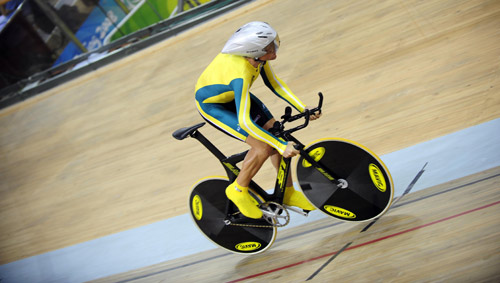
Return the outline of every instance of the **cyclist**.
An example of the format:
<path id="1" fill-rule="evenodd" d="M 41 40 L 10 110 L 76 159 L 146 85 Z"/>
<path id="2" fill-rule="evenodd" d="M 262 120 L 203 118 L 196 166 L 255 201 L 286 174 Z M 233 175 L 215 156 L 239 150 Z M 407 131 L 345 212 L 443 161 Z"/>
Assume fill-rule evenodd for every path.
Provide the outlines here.
<path id="1" fill-rule="evenodd" d="M 197 82 L 195 95 L 197 108 L 202 117 L 213 126 L 227 134 L 248 144 L 250 148 L 243 162 L 241 170 L 236 180 L 226 188 L 226 196 L 237 206 L 241 213 L 247 217 L 257 219 L 262 217 L 262 212 L 257 206 L 248 192 L 248 186 L 265 161 L 270 157 L 274 167 L 279 168 L 281 156 L 292 157 L 299 153 L 293 146 L 294 142 L 287 142 L 272 135 L 267 131 L 273 126 L 275 119 L 263 103 L 253 94 L 249 90 L 256 78 L 261 75 L 265 84 L 274 94 L 288 102 L 291 106 L 301 112 L 305 111 L 306 107 L 292 92 L 286 84 L 276 76 L 268 61 L 276 59 L 280 41 L 277 33 L 268 23 L 256 21 L 245 24 L 236 31 L 226 43 L 222 50 L 202 73 Z M 284 204 L 308 210 L 315 209 L 301 192 L 294 190 L 291 175 L 287 181 L 284 199 Z M 318 119 L 321 114 L 311 114 L 310 120 Z"/>

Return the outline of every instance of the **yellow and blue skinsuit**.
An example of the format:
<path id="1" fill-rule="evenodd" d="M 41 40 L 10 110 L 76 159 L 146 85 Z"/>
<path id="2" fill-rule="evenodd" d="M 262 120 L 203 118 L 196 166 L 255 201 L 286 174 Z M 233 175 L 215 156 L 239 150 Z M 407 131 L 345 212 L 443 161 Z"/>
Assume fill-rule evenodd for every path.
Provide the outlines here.
<path id="1" fill-rule="evenodd" d="M 273 147 L 282 155 L 288 142 L 277 138 L 261 127 L 273 117 L 262 103 L 249 90 L 256 78 L 261 74 L 265 84 L 279 97 L 283 99 L 300 112 L 304 112 L 305 106 L 291 91 L 286 84 L 276 76 L 268 62 L 261 63 L 257 68 L 253 67 L 244 57 L 240 56 L 220 53 L 203 72 L 196 85 L 196 104 L 199 112 L 208 122 L 234 137 L 244 141 L 249 134 L 253 137 L 266 143 Z M 255 123 L 254 112 L 265 116 L 263 122 Z M 260 113 L 254 108 L 259 107 Z"/>

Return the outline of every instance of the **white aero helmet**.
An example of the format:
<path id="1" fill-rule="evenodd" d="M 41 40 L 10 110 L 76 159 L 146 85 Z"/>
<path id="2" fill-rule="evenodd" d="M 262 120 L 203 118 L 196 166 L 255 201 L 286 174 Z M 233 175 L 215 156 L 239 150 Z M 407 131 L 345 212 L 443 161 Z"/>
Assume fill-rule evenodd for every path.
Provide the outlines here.
<path id="1" fill-rule="evenodd" d="M 230 38 L 226 43 L 222 50 L 222 53 L 237 55 L 246 57 L 257 58 L 262 56 L 268 53 L 264 50 L 270 43 L 274 42 L 277 53 L 280 43 L 279 37 L 277 33 L 267 22 L 255 21 L 246 24 L 239 28 Z"/>

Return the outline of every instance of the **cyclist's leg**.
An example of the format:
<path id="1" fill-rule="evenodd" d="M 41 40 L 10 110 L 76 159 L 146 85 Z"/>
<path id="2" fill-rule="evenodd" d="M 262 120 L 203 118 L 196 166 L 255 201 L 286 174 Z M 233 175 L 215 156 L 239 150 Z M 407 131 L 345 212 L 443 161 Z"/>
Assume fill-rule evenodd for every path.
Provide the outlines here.
<path id="1" fill-rule="evenodd" d="M 277 152 L 269 145 L 249 135 L 248 135 L 245 141 L 251 148 L 243 162 L 242 168 L 237 180 L 240 185 L 248 186 L 251 180 L 260 169 L 265 161 L 272 155 Z M 251 104 L 250 115 L 253 121 L 264 129 L 268 131 L 274 123 L 275 120 L 270 112 L 264 104 L 254 95 L 250 92 L 251 100 Z"/>
<path id="2" fill-rule="evenodd" d="M 250 218 L 261 218 L 263 214 L 261 210 L 257 207 L 255 202 L 248 192 L 248 188 L 252 179 L 260 169 L 265 161 L 268 159 L 270 154 L 273 149 L 267 144 L 252 137 L 249 135 L 246 139 L 246 143 L 251 147 L 247 153 L 243 161 L 242 167 L 235 181 L 227 187 L 226 192 L 227 197 L 237 206 L 241 213 Z"/>
<path id="3" fill-rule="evenodd" d="M 285 193 L 283 203 L 290 206 L 294 206 L 299 207 L 306 210 L 314 210 L 315 208 L 300 191 L 296 191 L 293 187 L 292 174 L 290 170 L 287 178 L 286 185 Z M 274 151 L 271 156 L 271 161 L 273 165 L 278 172 L 281 160 L 281 155 L 276 151 Z M 273 118 L 264 125 L 264 129 L 268 130 L 274 125 L 275 119 Z"/>
<path id="4" fill-rule="evenodd" d="M 260 169 L 264 163 L 269 157 L 274 150 L 272 147 L 265 143 L 252 137 L 253 136 L 247 136 L 246 143 L 251 147 L 243 161 L 242 168 L 237 178 L 238 183 L 243 186 L 249 186 L 250 182 Z"/>
<path id="5" fill-rule="evenodd" d="M 300 191 L 296 191 L 293 187 L 292 174 L 290 172 L 287 178 L 284 199 L 284 204 L 292 206 L 296 206 L 306 210 L 314 210 L 315 208 Z M 252 95 L 252 107 L 251 112 L 252 118 L 257 119 L 256 123 L 266 130 L 268 130 L 273 126 L 276 121 L 265 105 L 256 97 Z M 269 146 L 268 146 L 269 152 L 273 166 L 278 170 L 280 166 L 281 160 L 281 155 L 275 150 Z M 259 142 L 263 144 L 267 145 L 262 142 Z"/>
<path id="6" fill-rule="evenodd" d="M 252 179 L 261 168 L 265 161 L 272 155 L 277 152 L 269 145 L 249 135 L 246 136 L 245 142 L 251 147 L 243 161 L 242 167 L 234 185 L 235 189 L 229 191 L 228 197 L 232 200 L 230 195 L 235 195 L 234 190 L 239 191 L 244 189 L 237 187 L 240 186 L 244 188 L 248 187 Z M 253 121 L 258 125 L 262 127 L 266 130 L 269 130 L 269 125 L 272 126 L 274 119 L 272 115 L 265 105 L 255 96 L 250 93 L 251 97 L 251 104 L 250 115 Z M 249 211 L 245 212 L 241 211 L 248 217 L 257 218 L 258 214 L 256 212 L 249 215 Z M 237 205 L 240 209 L 240 210 L 250 206 L 248 202 L 241 208 Z M 259 210 L 261 216 L 262 212 Z"/>
<path id="7" fill-rule="evenodd" d="M 239 131 L 238 120 L 234 106 L 230 107 L 230 103 L 223 104 L 213 103 L 201 103 L 197 102 L 196 104 L 199 112 L 203 119 L 213 126 L 217 129 L 230 136 L 238 140 L 243 141 L 246 139 L 247 134 L 241 131 Z"/>
<path id="8" fill-rule="evenodd" d="M 276 170 L 279 170 L 279 168 L 281 160 L 281 155 L 275 150 L 273 150 L 270 155 L 271 161 Z M 273 126 L 276 121 L 274 118 L 272 118 L 262 127 L 266 130 L 269 130 Z M 287 178 L 286 185 L 288 187 L 293 186 L 293 184 L 291 172 L 290 173 Z"/>
<path id="9" fill-rule="evenodd" d="M 216 128 L 229 135 L 239 140 L 244 141 L 247 139 L 248 134 L 240 129 L 234 103 L 219 104 L 211 103 L 201 103 L 197 102 L 198 110 L 204 119 Z M 257 219 L 262 217 L 262 211 L 257 207 L 256 203 L 249 193 L 248 188 L 250 181 L 246 181 L 246 178 L 253 177 L 245 172 L 249 169 L 241 169 L 240 174 L 245 178 L 237 177 L 241 180 L 236 180 L 226 188 L 226 195 L 238 208 L 242 214 L 248 217 Z"/>

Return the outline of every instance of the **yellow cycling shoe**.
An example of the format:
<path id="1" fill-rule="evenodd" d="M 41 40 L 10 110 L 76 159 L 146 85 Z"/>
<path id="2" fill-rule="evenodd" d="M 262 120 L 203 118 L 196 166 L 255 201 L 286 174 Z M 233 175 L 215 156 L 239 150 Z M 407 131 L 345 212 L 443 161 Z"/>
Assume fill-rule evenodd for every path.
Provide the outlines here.
<path id="1" fill-rule="evenodd" d="M 298 191 L 297 191 L 292 187 L 288 187 L 285 189 L 285 193 L 283 202 L 285 205 L 298 207 L 304 210 L 308 210 L 311 211 L 316 209 L 307 199 L 302 192 Z"/>
<path id="2" fill-rule="evenodd" d="M 253 197 L 251 197 L 248 191 L 248 187 L 242 187 L 235 181 L 226 188 L 226 195 L 238 208 L 243 215 L 250 218 L 257 219 L 261 218 L 263 215 L 262 211 L 257 207 L 256 202 Z"/>

